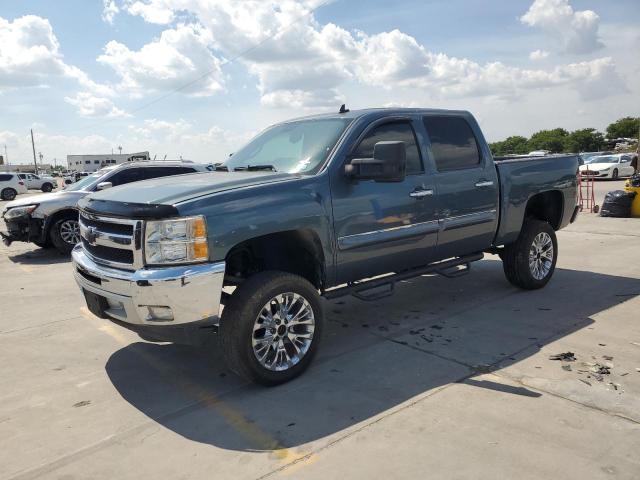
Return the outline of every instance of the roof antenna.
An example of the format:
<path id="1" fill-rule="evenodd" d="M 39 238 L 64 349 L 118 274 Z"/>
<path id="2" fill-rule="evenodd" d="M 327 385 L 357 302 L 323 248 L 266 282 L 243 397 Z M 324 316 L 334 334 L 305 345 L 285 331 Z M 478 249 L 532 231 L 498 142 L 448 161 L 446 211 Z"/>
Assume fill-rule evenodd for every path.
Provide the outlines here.
<path id="1" fill-rule="evenodd" d="M 350 110 L 346 108 L 345 104 L 342 104 L 340 108 L 339 113 L 342 114 L 349 112 Z"/>

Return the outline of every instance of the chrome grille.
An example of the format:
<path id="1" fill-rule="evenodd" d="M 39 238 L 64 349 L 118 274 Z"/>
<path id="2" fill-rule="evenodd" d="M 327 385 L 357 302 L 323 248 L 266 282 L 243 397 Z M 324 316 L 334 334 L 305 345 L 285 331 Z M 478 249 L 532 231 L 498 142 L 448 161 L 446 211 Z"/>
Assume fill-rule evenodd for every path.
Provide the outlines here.
<path id="1" fill-rule="evenodd" d="M 83 248 L 87 255 L 95 261 L 111 267 L 134 270 L 143 267 L 142 242 L 141 236 L 142 228 L 142 221 L 92 215 L 85 212 L 80 212 L 80 230 Z"/>

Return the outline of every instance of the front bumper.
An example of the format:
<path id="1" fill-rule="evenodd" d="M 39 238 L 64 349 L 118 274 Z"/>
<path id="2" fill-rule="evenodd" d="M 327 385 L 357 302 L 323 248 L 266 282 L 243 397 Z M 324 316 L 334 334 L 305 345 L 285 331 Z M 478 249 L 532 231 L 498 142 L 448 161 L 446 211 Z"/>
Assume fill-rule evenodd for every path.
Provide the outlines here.
<path id="1" fill-rule="evenodd" d="M 199 326 L 214 325 L 218 323 L 220 304 L 226 262 L 159 268 L 143 268 L 136 271 L 128 271 L 107 267 L 95 262 L 85 253 L 81 244 L 75 247 L 72 253 L 74 275 L 77 283 L 84 292 L 91 311 L 99 316 L 116 320 L 132 326 L 182 326 L 194 324 Z M 157 311 L 167 312 L 169 308 L 173 318 L 155 315 Z M 95 302 L 89 302 L 89 298 L 98 301 L 102 306 L 97 312 Z"/>
<path id="2" fill-rule="evenodd" d="M 3 240 L 7 245 L 15 241 L 25 242 L 34 241 L 44 241 L 44 220 L 37 218 L 33 218 L 29 214 L 9 220 L 5 220 L 5 224 L 7 228 L 7 232 L 0 232 Z"/>

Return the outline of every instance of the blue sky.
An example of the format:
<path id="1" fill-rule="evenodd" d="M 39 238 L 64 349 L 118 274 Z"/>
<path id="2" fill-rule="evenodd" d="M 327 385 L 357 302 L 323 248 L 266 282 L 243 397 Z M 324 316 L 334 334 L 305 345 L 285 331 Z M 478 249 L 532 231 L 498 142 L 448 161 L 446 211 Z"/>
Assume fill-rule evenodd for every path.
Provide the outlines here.
<path id="1" fill-rule="evenodd" d="M 619 117 L 639 114 L 640 59 L 636 49 L 640 39 L 639 1 L 520 0 L 409 0 L 392 2 L 379 0 L 335 0 L 319 7 L 323 0 L 113 0 L 0 1 L 0 7 L 0 150 L 6 143 L 10 161 L 30 160 L 29 128 L 34 128 L 38 148 L 47 160 L 64 159 L 67 154 L 106 152 L 122 144 L 124 151 L 150 150 L 152 154 L 211 162 L 222 159 L 253 134 L 273 122 L 303 114 L 336 109 L 344 101 L 352 108 L 383 106 L 415 106 L 470 109 L 476 116 L 490 141 L 515 134 L 528 135 L 540 128 L 602 128 Z M 258 48 L 232 62 L 227 60 L 260 43 Z M 213 73 L 197 83 L 193 81 L 209 70 Z"/>

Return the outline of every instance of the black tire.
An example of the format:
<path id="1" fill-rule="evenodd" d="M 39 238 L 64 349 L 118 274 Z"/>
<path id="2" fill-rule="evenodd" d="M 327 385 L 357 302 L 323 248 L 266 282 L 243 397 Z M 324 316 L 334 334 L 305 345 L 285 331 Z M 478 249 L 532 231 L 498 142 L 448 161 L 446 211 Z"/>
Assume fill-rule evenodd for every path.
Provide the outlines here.
<path id="1" fill-rule="evenodd" d="M 53 187 L 51 183 L 46 183 L 42 185 L 41 190 L 46 193 L 51 192 L 53 189 Z"/>
<path id="2" fill-rule="evenodd" d="M 614 169 L 612 173 L 612 180 L 617 180 L 619 176 L 619 173 L 617 169 Z"/>
<path id="3" fill-rule="evenodd" d="M 546 222 L 528 218 L 524 223 L 518 239 L 513 243 L 505 247 L 501 255 L 505 275 L 508 281 L 519 288 L 531 290 L 544 287 L 553 275 L 558 255 L 557 239 L 553 228 Z M 550 265 L 542 258 L 541 261 L 550 269 L 540 269 L 536 271 L 530 264 L 530 255 L 539 234 L 544 239 L 546 234 L 550 238 L 553 249 Z M 545 256 L 536 252 L 534 261 Z"/>
<path id="4" fill-rule="evenodd" d="M 320 343 L 324 319 L 321 302 L 317 289 L 303 277 L 279 271 L 266 271 L 254 275 L 242 283 L 231 296 L 224 307 L 219 330 L 219 341 L 226 362 L 231 371 L 243 378 L 267 386 L 274 386 L 288 381 L 300 375 L 309 365 Z M 299 295 L 308 302 L 314 316 L 314 328 L 310 344 L 306 352 L 297 363 L 282 371 L 274 371 L 261 364 L 253 350 L 252 340 L 254 336 L 254 325 L 263 308 L 278 295 L 284 293 L 293 293 Z M 287 341 L 291 342 L 286 332 Z M 280 331 L 276 329 L 275 336 Z"/>
<path id="5" fill-rule="evenodd" d="M 14 200 L 17 195 L 17 191 L 15 189 L 11 188 L 6 188 L 4 189 L 3 189 L 0 195 L 1 199 L 5 201 L 10 201 Z"/>
<path id="6" fill-rule="evenodd" d="M 78 223 L 78 214 L 69 213 L 64 216 L 57 219 L 51 226 L 49 233 L 50 240 L 54 247 L 61 253 L 67 255 L 69 254 L 75 245 L 75 243 L 69 242 L 64 239 L 65 233 L 61 230 L 66 229 L 65 225 L 69 225 L 70 222 L 74 222 Z"/>

